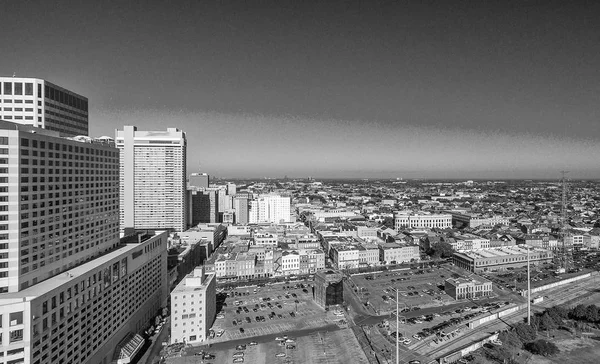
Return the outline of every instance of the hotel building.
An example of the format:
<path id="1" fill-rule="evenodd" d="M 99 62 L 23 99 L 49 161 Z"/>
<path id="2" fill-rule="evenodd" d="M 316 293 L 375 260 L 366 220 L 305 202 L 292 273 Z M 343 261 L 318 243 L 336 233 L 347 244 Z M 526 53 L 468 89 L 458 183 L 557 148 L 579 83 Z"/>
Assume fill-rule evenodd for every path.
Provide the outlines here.
<path id="1" fill-rule="evenodd" d="M 116 146 L 120 152 L 120 224 L 121 230 L 126 228 L 145 229 L 164 229 L 178 231 L 185 231 L 187 223 L 186 216 L 186 137 L 184 132 L 174 128 L 169 128 L 165 131 L 138 131 L 135 126 L 125 126 L 123 131 L 117 129 L 115 138 Z"/>
<path id="2" fill-rule="evenodd" d="M 29 126 L 0 121 L 0 293 L 16 292 L 43 281 L 83 263 L 116 247 L 119 243 L 118 198 L 118 152 L 115 148 L 86 137 L 77 140 L 58 137 L 58 133 Z"/>
<path id="3" fill-rule="evenodd" d="M 28 125 L 58 132 L 63 136 L 88 135 L 88 98 L 44 80 L 35 78 L 0 77 L 0 119 L 24 125 Z"/>
<path id="4" fill-rule="evenodd" d="M 37 284 L 15 293 L 0 294 L 1 329 L 0 363 L 48 364 L 65 363 L 73 364 L 88 363 L 111 363 L 113 359 L 127 355 L 133 357 L 143 344 L 135 334 L 143 331 L 166 303 L 168 295 L 166 257 L 167 233 L 163 232 L 156 235 L 138 235 L 132 240 L 125 239 L 117 248 L 103 255 Z"/>

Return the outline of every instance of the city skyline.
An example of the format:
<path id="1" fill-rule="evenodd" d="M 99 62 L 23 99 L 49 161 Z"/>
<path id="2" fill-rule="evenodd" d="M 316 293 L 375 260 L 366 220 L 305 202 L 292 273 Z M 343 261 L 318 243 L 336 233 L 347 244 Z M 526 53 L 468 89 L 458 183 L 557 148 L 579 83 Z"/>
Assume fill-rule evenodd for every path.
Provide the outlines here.
<path id="1" fill-rule="evenodd" d="M 5 26 L 6 50 L 0 62 L 2 76 L 39 77 L 60 85 L 89 98 L 90 136 L 111 135 L 125 125 L 136 125 L 145 130 L 163 130 L 165 125 L 186 131 L 189 143 L 188 172 L 201 171 L 224 177 L 319 177 L 396 178 L 560 178 L 560 170 L 569 170 L 572 178 L 599 178 L 600 170 L 596 156 L 600 155 L 598 111 L 598 29 L 592 27 L 599 9 L 598 4 L 577 5 L 549 1 L 541 5 L 516 2 L 476 4 L 435 2 L 402 4 L 358 3 L 243 5 L 232 3 L 182 5 L 176 8 L 160 1 L 138 8 L 131 3 L 93 4 L 41 3 L 34 7 L 25 2 L 9 3 L 0 18 Z M 25 26 L 19 21 L 25 18 L 31 21 Z"/>

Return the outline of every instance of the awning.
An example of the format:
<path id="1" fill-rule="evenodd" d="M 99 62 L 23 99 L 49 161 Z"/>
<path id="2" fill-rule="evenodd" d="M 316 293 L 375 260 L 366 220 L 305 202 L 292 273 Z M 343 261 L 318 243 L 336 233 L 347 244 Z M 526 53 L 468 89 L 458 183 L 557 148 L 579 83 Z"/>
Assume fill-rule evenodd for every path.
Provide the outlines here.
<path id="1" fill-rule="evenodd" d="M 143 346 L 146 340 L 138 334 L 130 333 L 118 344 L 113 357 L 112 363 L 117 364 L 126 364 L 130 363 Z"/>

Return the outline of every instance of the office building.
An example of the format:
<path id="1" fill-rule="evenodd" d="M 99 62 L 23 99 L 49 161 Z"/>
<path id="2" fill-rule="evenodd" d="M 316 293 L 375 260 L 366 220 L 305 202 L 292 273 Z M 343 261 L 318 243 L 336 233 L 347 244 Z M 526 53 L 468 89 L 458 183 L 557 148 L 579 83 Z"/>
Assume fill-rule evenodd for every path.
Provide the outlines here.
<path id="1" fill-rule="evenodd" d="M 527 249 L 521 246 L 507 246 L 503 247 L 459 252 L 454 253 L 452 259 L 454 264 L 459 267 L 472 272 L 501 271 L 510 268 L 515 268 L 522 267 L 527 265 Z M 552 261 L 553 255 L 551 251 L 545 249 L 534 247 L 530 247 L 530 261 L 532 265 L 537 265 Z"/>
<path id="2" fill-rule="evenodd" d="M 209 175 L 205 173 L 191 173 L 189 179 L 189 186 L 199 188 L 208 188 L 209 186 Z"/>
<path id="3" fill-rule="evenodd" d="M 343 304 L 344 300 L 343 295 L 343 274 L 339 272 L 330 270 L 326 271 L 321 271 L 315 274 L 313 293 L 315 302 L 321 307 L 325 309 L 329 308 L 331 306 Z"/>
<path id="4" fill-rule="evenodd" d="M 448 278 L 445 282 L 445 292 L 450 296 L 456 300 L 465 299 L 481 298 L 489 296 L 492 294 L 492 282 L 482 277 L 473 274 L 466 278 Z"/>
<path id="5" fill-rule="evenodd" d="M 261 195 L 255 200 L 251 201 L 249 215 L 249 223 L 276 223 L 289 222 L 290 218 L 290 197 L 277 195 Z"/>
<path id="6" fill-rule="evenodd" d="M 126 239 L 115 249 L 101 256 L 52 277 L 43 282 L 14 293 L 0 294 L 0 311 L 3 317 L 1 327 L 3 356 L 0 361 L 8 363 L 41 364 L 67 363 L 71 364 L 88 363 L 110 363 L 115 355 L 122 355 L 121 346 L 129 344 L 122 340 L 133 334 L 141 332 L 150 325 L 157 313 L 166 303 L 168 292 L 166 270 L 166 250 L 167 236 L 164 232 L 156 235 L 142 234 L 131 240 Z"/>
<path id="7" fill-rule="evenodd" d="M 118 149 L 87 137 L 79 138 L 60 138 L 59 133 L 0 120 L 0 293 L 16 292 L 39 283 L 115 248 L 119 244 L 118 193 Z"/>
<path id="8" fill-rule="evenodd" d="M 394 227 L 396 231 L 406 228 L 439 228 L 443 229 L 452 227 L 452 215 L 448 214 L 431 214 L 425 213 L 403 212 L 394 212 Z"/>
<path id="9" fill-rule="evenodd" d="M 183 231 L 187 228 L 186 206 L 186 137 L 184 132 L 174 128 L 169 128 L 165 131 L 138 131 L 135 126 L 125 126 L 123 130 L 116 130 L 115 144 L 120 151 L 120 215 L 121 229 L 127 228 L 144 229 L 165 229 L 175 231 Z"/>
<path id="10" fill-rule="evenodd" d="M 32 126 L 58 132 L 63 136 L 88 136 L 88 98 L 44 80 L 35 78 L 5 77 L 0 77 L 0 119 L 19 124 Z"/>
<path id="11" fill-rule="evenodd" d="M 218 204 L 219 198 L 217 190 L 210 188 L 202 189 L 204 188 L 197 189 L 189 186 L 188 191 L 188 220 L 190 226 L 195 226 L 201 223 L 217 223 L 219 220 Z"/>
<path id="12" fill-rule="evenodd" d="M 233 183 L 227 183 L 226 187 L 226 191 L 227 195 L 231 196 L 236 195 L 236 190 L 237 192 L 236 185 Z"/>
<path id="13" fill-rule="evenodd" d="M 382 264 L 399 264 L 409 262 L 420 261 L 420 255 L 419 246 L 411 244 L 400 242 L 394 242 L 392 243 L 382 243 L 378 244 L 379 252 L 379 258 Z"/>
<path id="14" fill-rule="evenodd" d="M 244 225 L 249 223 L 249 213 L 248 198 L 244 196 L 234 196 L 232 202 L 235 213 L 235 223 Z"/>
<path id="15" fill-rule="evenodd" d="M 171 343 L 189 343 L 187 344 L 199 343 L 206 340 L 209 331 L 215 319 L 216 313 L 216 281 L 215 274 L 209 273 L 205 273 L 204 266 L 194 268 L 193 272 L 184 278 L 171 293 L 171 311 L 172 315 L 171 330 Z"/>

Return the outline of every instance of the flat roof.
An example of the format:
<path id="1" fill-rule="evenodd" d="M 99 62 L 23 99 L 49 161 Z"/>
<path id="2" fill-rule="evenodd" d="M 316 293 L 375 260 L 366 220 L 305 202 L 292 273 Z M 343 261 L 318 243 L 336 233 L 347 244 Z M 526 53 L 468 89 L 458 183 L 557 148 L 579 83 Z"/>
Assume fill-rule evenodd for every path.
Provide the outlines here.
<path id="1" fill-rule="evenodd" d="M 526 249 L 517 245 L 515 246 L 507 246 L 494 248 L 471 250 L 473 251 L 465 251 L 455 254 L 461 254 L 468 257 L 473 259 L 490 258 L 500 257 L 517 256 L 527 255 L 527 249 Z M 550 252 L 549 250 L 536 247 L 530 247 L 530 253 L 539 253 Z"/>

